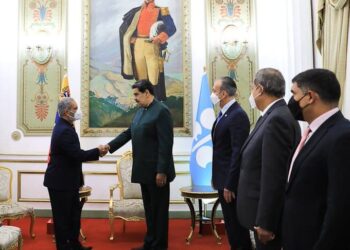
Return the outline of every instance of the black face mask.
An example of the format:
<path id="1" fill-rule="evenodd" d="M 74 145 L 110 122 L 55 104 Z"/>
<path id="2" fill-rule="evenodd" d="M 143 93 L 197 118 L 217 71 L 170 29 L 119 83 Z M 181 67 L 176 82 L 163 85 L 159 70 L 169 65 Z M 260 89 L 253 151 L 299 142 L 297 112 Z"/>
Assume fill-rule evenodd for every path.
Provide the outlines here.
<path id="1" fill-rule="evenodd" d="M 305 121 L 303 117 L 302 110 L 300 106 L 299 105 L 300 100 L 303 99 L 303 98 L 305 95 L 298 101 L 296 101 L 293 97 L 293 95 L 290 99 L 288 103 L 288 107 L 292 114 L 295 119 L 301 121 Z"/>

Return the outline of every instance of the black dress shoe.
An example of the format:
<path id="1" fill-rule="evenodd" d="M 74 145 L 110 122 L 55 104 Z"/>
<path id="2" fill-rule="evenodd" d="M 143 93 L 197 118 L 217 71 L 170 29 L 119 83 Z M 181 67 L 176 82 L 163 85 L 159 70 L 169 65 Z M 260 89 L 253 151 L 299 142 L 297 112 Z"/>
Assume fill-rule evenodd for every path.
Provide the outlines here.
<path id="1" fill-rule="evenodd" d="M 91 250 L 94 248 L 91 246 L 84 246 L 80 244 L 78 245 L 76 245 L 72 248 L 75 250 Z"/>
<path id="2" fill-rule="evenodd" d="M 139 246 L 141 247 L 136 247 L 130 249 L 132 250 L 151 250 L 151 248 L 148 248 L 144 246 Z"/>
<path id="3" fill-rule="evenodd" d="M 82 250 L 91 250 L 94 248 L 91 246 L 86 246 L 88 247 L 83 246 L 79 249 Z"/>

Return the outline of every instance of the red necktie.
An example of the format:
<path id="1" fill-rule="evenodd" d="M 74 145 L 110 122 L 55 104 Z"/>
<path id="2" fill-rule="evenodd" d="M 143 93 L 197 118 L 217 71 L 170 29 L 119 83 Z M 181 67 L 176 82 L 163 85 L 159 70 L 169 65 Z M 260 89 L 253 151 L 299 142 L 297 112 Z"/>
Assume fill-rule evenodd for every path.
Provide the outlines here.
<path id="1" fill-rule="evenodd" d="M 308 126 L 307 128 L 304 132 L 300 142 L 299 143 L 299 144 L 295 152 L 294 153 L 290 167 L 288 177 L 288 183 L 289 181 L 292 170 L 294 162 L 297 156 L 305 144 L 306 141 L 308 137 L 311 132 L 311 130 Z"/>

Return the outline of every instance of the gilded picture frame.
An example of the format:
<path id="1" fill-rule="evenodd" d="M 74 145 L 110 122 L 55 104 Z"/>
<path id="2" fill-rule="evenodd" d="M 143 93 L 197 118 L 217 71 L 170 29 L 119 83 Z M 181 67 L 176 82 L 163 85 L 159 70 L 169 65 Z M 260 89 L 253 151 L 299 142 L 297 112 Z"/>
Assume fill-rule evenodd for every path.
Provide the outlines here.
<path id="1" fill-rule="evenodd" d="M 131 85 L 137 80 L 127 80 L 122 77 L 121 72 L 120 44 L 119 39 L 119 29 L 124 15 L 130 10 L 143 4 L 143 0 L 123 0 L 119 1 L 107 0 L 83 0 L 83 7 L 82 81 L 81 92 L 81 105 L 83 116 L 81 123 L 81 136 L 115 136 L 127 128 L 130 124 L 137 108 L 132 93 Z M 164 102 L 169 108 L 173 116 L 175 136 L 192 136 L 191 70 L 190 25 L 190 5 L 189 0 L 170 1 L 162 0 L 156 0 L 155 4 L 160 7 L 167 7 L 176 27 L 176 33 L 168 39 L 168 57 L 164 66 L 166 91 L 168 96 Z"/>

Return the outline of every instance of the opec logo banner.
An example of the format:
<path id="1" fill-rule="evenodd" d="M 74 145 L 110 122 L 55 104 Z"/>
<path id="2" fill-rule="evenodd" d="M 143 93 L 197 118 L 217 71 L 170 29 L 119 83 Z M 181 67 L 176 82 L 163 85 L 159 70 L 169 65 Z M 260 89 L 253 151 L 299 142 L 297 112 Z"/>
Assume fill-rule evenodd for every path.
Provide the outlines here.
<path id="1" fill-rule="evenodd" d="M 192 185 L 211 185 L 212 169 L 212 161 L 213 147 L 212 143 L 211 132 L 212 126 L 215 120 L 215 115 L 212 103 L 211 104 L 210 96 L 211 92 L 209 86 L 208 78 L 206 74 L 202 78 L 196 118 L 194 130 L 194 136 L 192 146 L 190 161 L 190 168 L 192 183 Z"/>

